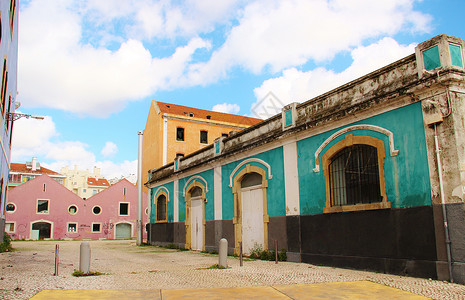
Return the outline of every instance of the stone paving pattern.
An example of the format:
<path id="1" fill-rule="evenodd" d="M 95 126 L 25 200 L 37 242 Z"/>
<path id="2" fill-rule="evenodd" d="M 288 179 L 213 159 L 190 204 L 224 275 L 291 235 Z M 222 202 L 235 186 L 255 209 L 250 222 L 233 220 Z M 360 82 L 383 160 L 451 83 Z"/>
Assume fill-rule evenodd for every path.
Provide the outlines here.
<path id="1" fill-rule="evenodd" d="M 367 272 L 312 265 L 301 263 L 256 261 L 244 261 L 244 266 L 240 268 L 238 258 L 228 257 L 229 269 L 206 269 L 218 262 L 218 256 L 190 251 L 180 251 L 149 246 L 137 247 L 134 241 L 91 241 L 91 271 L 106 273 L 106 275 L 87 277 L 72 277 L 72 272 L 79 267 L 79 250 L 81 241 L 13 241 L 14 252 L 0 254 L 0 299 L 28 299 L 44 289 L 146 289 L 155 290 L 246 287 L 251 286 L 268 286 L 332 282 L 357 281 L 370 281 L 434 299 L 465 299 L 465 286 L 433 280 Z M 53 276 L 56 243 L 60 248 L 60 261 L 59 276 Z"/>

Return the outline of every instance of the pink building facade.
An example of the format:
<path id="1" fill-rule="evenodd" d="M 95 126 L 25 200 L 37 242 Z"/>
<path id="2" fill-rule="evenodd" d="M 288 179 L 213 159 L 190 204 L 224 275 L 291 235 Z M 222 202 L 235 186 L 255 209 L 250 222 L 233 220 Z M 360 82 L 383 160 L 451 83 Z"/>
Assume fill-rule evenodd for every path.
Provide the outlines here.
<path id="1" fill-rule="evenodd" d="M 85 239 L 128 239 L 137 237 L 137 190 L 136 186 L 124 179 L 92 197 L 84 200 L 45 174 L 19 186 L 9 191 L 8 202 L 6 206 L 6 232 L 14 239 L 74 239 L 78 240 Z M 147 195 L 143 192 L 143 225 L 147 220 Z M 144 228 L 143 236 L 145 239 L 146 233 Z"/>

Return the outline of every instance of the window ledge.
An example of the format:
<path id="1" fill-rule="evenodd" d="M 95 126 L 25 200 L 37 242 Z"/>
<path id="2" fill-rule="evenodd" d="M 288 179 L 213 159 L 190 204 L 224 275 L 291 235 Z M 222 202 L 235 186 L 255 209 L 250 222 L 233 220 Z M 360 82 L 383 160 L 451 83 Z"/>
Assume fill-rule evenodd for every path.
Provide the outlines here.
<path id="1" fill-rule="evenodd" d="M 339 206 L 327 207 L 323 208 L 323 212 L 326 213 L 346 212 L 355 211 L 367 210 L 386 209 L 391 208 L 390 202 L 388 201 L 386 202 L 381 202 L 365 204 L 347 205 Z"/>
<path id="2" fill-rule="evenodd" d="M 158 223 L 168 223 L 168 221 L 166 220 L 159 220 L 154 222 L 157 224 Z"/>

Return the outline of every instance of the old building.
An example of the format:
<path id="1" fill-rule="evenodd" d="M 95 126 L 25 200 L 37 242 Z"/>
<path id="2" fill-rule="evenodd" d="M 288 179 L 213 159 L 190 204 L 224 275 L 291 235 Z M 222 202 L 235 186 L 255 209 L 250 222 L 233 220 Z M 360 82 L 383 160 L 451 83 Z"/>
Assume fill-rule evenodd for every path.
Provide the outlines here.
<path id="1" fill-rule="evenodd" d="M 43 168 L 34 156 L 31 161 L 24 164 L 20 163 L 11 163 L 10 166 L 8 189 L 13 188 L 30 180 L 45 174 L 55 180 L 60 184 L 64 185 L 66 176 L 44 167 Z"/>
<path id="2" fill-rule="evenodd" d="M 440 35 L 417 46 L 416 53 L 301 104 L 293 103 L 284 107 L 282 113 L 231 136 L 218 138 L 209 146 L 152 171 L 146 185 L 150 190 L 152 244 L 174 243 L 195 250 L 216 250 L 220 238 L 226 238 L 231 252 L 238 253 L 241 243 L 246 255 L 254 247 L 269 249 L 277 239 L 280 248 L 286 249 L 289 260 L 399 274 L 465 282 L 465 215 L 463 202 L 465 181 L 465 94 L 464 41 L 455 37 Z"/>
<path id="3" fill-rule="evenodd" d="M 1 118 L 0 141 L 1 152 L 0 157 L 0 242 L 3 238 L 5 221 L 5 209 L 9 172 L 11 145 L 11 139 L 13 123 L 13 118 L 12 114 L 15 110 L 15 103 L 17 92 L 17 63 L 18 41 L 18 8 L 16 0 L 5 0 L 0 2 L 0 55 L 3 59 L 2 65 L 1 89 L 0 96 L 0 114 Z"/>
<path id="4" fill-rule="evenodd" d="M 6 207 L 6 232 L 14 239 L 111 239 L 122 238 L 127 239 L 136 237 L 137 203 L 137 188 L 131 183 L 124 179 L 100 193 L 85 200 L 58 183 L 47 175 L 42 175 L 23 184 L 9 191 L 9 198 Z M 143 222 L 147 220 L 147 195 L 143 194 L 144 211 Z"/>
<path id="5" fill-rule="evenodd" d="M 143 182 L 148 181 L 148 170 L 164 166 L 167 162 L 171 162 L 177 157 L 182 157 L 194 152 L 212 143 L 215 138 L 222 136 L 227 136 L 234 131 L 239 131 L 260 122 L 262 120 L 253 118 L 199 109 L 167 103 L 152 101 L 149 112 L 144 132 L 143 147 L 143 164 L 142 168 L 143 176 Z"/>

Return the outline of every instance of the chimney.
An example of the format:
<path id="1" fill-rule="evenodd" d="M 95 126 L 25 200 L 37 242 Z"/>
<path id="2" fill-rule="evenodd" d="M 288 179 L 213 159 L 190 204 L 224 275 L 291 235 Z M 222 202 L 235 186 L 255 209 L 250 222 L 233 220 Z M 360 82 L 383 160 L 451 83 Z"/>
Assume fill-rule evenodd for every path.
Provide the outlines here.
<path id="1" fill-rule="evenodd" d="M 100 175 L 100 168 L 97 168 L 95 165 L 94 167 L 94 177 L 97 179 L 99 179 Z"/>
<path id="2" fill-rule="evenodd" d="M 36 171 L 37 169 L 37 159 L 38 158 L 34 157 L 32 159 L 32 171 Z"/>

